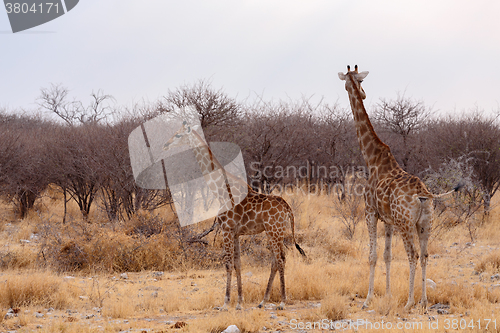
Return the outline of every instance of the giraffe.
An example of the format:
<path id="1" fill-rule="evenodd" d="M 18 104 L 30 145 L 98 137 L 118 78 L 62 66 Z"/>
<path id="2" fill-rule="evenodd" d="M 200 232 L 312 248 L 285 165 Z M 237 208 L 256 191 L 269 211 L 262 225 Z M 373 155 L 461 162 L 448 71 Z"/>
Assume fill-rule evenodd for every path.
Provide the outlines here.
<path id="1" fill-rule="evenodd" d="M 225 300 L 221 310 L 227 310 L 230 301 L 231 281 L 233 267 L 236 273 L 238 296 L 236 309 L 240 310 L 243 301 L 239 236 L 258 234 L 265 231 L 267 235 L 273 257 L 270 275 L 263 300 L 257 307 L 261 308 L 269 299 L 271 288 L 277 271 L 279 270 L 281 291 L 281 303 L 276 309 L 280 310 L 284 309 L 286 299 L 284 269 L 285 262 L 284 235 L 286 223 L 290 221 L 292 232 L 292 239 L 298 251 L 305 257 L 304 252 L 295 240 L 294 227 L 294 217 L 291 208 L 285 200 L 278 196 L 257 193 L 244 181 L 225 171 L 222 165 L 217 161 L 208 145 L 198 132 L 184 121 L 182 126 L 164 146 L 165 150 L 182 145 L 189 145 L 193 151 L 197 161 L 210 189 L 222 204 L 216 219 L 220 224 L 223 242 L 224 261 L 227 275 Z M 239 182 L 241 186 L 246 186 L 247 194 L 243 200 L 235 205 L 234 194 L 228 183 L 229 178 L 235 182 Z M 223 171 L 218 173 L 212 171 L 219 170 Z"/>
<path id="2" fill-rule="evenodd" d="M 354 71 L 350 71 L 350 65 L 347 73 L 338 73 L 340 79 L 345 81 L 345 88 L 348 94 L 355 123 L 358 140 L 363 157 L 369 170 L 368 180 L 365 189 L 365 216 L 370 240 L 369 263 L 370 269 L 368 294 L 362 308 L 367 308 L 373 299 L 374 291 L 374 276 L 377 257 L 377 223 L 379 219 L 383 221 L 385 226 L 385 240 L 384 259 L 386 267 L 386 295 L 390 296 L 390 268 L 392 256 L 391 251 L 392 236 L 394 228 L 401 234 L 409 262 L 409 294 L 405 309 L 410 309 L 414 304 L 414 283 L 416 267 L 419 256 L 415 248 L 414 239 L 417 233 L 420 244 L 420 260 L 422 272 L 422 294 L 420 303 L 423 308 L 427 307 L 426 284 L 426 269 L 428 258 L 427 246 L 433 217 L 433 205 L 431 199 L 441 197 L 459 190 L 462 185 L 457 185 L 452 191 L 438 195 L 430 193 L 425 185 L 419 178 L 404 171 L 398 164 L 389 147 L 379 139 L 371 123 L 363 104 L 366 95 L 360 84 L 369 72 L 358 72 L 357 64 Z"/>

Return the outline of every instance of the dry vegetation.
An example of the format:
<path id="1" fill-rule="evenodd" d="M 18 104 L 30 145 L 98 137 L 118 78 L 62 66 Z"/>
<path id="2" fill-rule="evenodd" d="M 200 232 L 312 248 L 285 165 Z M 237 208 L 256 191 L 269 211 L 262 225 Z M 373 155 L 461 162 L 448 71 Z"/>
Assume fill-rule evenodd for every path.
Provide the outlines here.
<path id="1" fill-rule="evenodd" d="M 381 100 L 371 111 L 375 129 L 405 170 L 420 177 L 434 193 L 443 193 L 462 181 L 465 189 L 452 199 L 436 202 L 437 217 L 429 245 L 430 259 L 427 276 L 437 284 L 427 291 L 430 305 L 440 303 L 442 308 L 425 311 L 414 307 L 409 313 L 402 310 L 408 294 L 408 260 L 399 236 L 393 239 L 392 298 L 385 297 L 384 265 L 380 249 L 375 285 L 375 300 L 370 310 L 360 310 L 368 289 L 368 238 L 363 219 L 363 200 L 354 194 L 366 177 L 350 111 L 338 105 L 312 104 L 308 100 L 264 102 L 248 105 L 212 88 L 207 81 L 169 91 L 159 102 L 125 108 L 111 105 L 112 97 L 101 92 L 93 93 L 89 104 L 71 100 L 68 89 L 58 84 L 42 90 L 37 102 L 39 117 L 19 111 L 0 111 L 0 331 L 79 332 L 169 332 L 221 332 L 230 325 L 237 325 L 242 332 L 320 330 L 317 325 L 332 322 L 348 325 L 353 322 L 405 324 L 404 331 L 444 331 L 457 320 L 484 331 L 487 319 L 495 320 L 500 306 L 500 215 L 498 191 L 500 184 L 500 113 L 489 116 L 479 109 L 454 117 L 431 118 L 431 110 L 423 102 L 400 96 L 394 101 Z M 212 220 L 182 228 L 171 209 L 172 198 L 167 190 L 144 190 L 136 184 L 130 163 L 127 138 L 134 128 L 159 115 L 189 104 L 197 108 L 206 140 L 232 142 L 240 147 L 251 186 L 268 193 L 278 188 L 295 190 L 284 196 L 294 210 L 297 241 L 308 254 L 305 260 L 293 249 L 290 232 L 284 242 L 288 245 L 286 284 L 289 301 L 285 311 L 275 311 L 272 305 L 263 310 L 254 307 L 262 300 L 271 264 L 266 235 L 245 236 L 241 240 L 244 298 L 243 311 L 218 312 L 214 307 L 222 305 L 226 274 L 221 264 L 221 236 L 215 231 L 200 239 L 199 235 L 212 226 Z M 280 301 L 277 281 L 270 302 Z M 420 284 L 416 283 L 416 299 L 421 295 Z M 499 331 L 492 322 L 487 331 Z M 364 324 L 361 331 L 371 331 Z"/>
<path id="2" fill-rule="evenodd" d="M 181 241 L 211 226 L 210 221 L 193 226 L 188 230 L 180 230 L 172 213 L 166 207 L 154 213 L 141 213 L 126 222 L 108 222 L 96 208 L 90 215 L 91 223 L 75 218 L 79 213 L 77 206 L 69 206 L 70 218 L 64 225 L 59 222 L 63 207 L 58 192 L 47 191 L 25 219 L 17 221 L 7 206 L 3 206 L 0 252 L 2 270 L 0 277 L 1 330 L 52 332 L 148 331 L 161 332 L 221 332 L 230 325 L 237 325 L 242 332 L 282 331 L 292 332 L 298 329 L 342 320 L 367 320 L 371 323 L 419 323 L 423 326 L 405 330 L 419 332 L 429 330 L 429 323 L 437 324 L 444 330 L 445 320 L 463 320 L 467 322 L 490 319 L 495 320 L 500 312 L 500 275 L 497 281 L 494 275 L 500 273 L 500 232 L 498 225 L 500 214 L 496 200 L 490 218 L 478 227 L 476 243 L 470 243 L 466 224 L 460 224 L 450 228 L 431 240 L 428 277 L 436 283 L 435 289 L 428 287 L 429 305 L 440 303 L 449 306 L 443 314 L 431 309 L 425 312 L 417 307 L 406 313 L 403 308 L 406 301 L 408 268 L 402 241 L 398 236 L 393 241 L 392 298 L 385 298 L 385 278 L 380 248 L 375 285 L 376 297 L 370 311 L 360 309 L 368 288 L 367 231 L 362 223 L 350 238 L 332 203 L 333 196 L 291 195 L 286 198 L 295 207 L 297 239 L 308 255 L 305 261 L 290 247 L 288 252 L 286 272 L 288 300 L 286 311 L 275 311 L 271 304 L 264 310 L 255 308 L 263 296 L 270 268 L 270 261 L 264 235 L 242 237 L 243 263 L 244 310 L 220 312 L 213 308 L 222 304 L 225 282 L 225 271 L 220 265 L 220 237 L 213 233 L 207 237 L 208 244 Z M 279 302 L 278 282 L 276 283 L 270 302 Z M 500 331 L 500 321 L 496 330 L 491 322 L 488 331 Z M 323 331 L 317 327 L 306 332 Z M 417 283 L 416 298 L 421 293 Z"/>

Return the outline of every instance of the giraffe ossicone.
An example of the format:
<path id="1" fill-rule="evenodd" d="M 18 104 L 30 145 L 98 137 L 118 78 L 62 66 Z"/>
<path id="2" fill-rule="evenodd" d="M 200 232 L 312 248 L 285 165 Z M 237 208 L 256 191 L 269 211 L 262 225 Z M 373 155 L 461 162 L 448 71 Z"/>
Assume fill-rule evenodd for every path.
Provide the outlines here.
<path id="1" fill-rule="evenodd" d="M 273 258 L 270 275 L 263 300 L 259 305 L 260 308 L 269 300 L 271 289 L 276 273 L 279 271 L 281 291 L 281 302 L 277 309 L 284 309 L 286 298 L 284 269 L 285 263 L 284 234 L 287 223 L 291 224 L 292 239 L 298 251 L 305 256 L 304 252 L 295 240 L 294 219 L 292 209 L 284 199 L 278 196 L 268 195 L 255 192 L 245 181 L 229 172 L 221 165 L 204 139 L 188 122 L 184 121 L 179 129 L 165 144 L 163 149 L 168 150 L 185 145 L 190 147 L 203 174 L 210 190 L 220 203 L 220 208 L 215 221 L 220 224 L 223 242 L 224 261 L 227 275 L 225 300 L 221 310 L 227 309 L 230 301 L 232 271 L 235 270 L 237 282 L 238 298 L 236 309 L 240 309 L 243 301 L 239 236 L 258 234 L 265 231 L 268 238 Z M 235 187 L 230 184 L 238 184 L 240 188 L 245 188 L 246 193 L 240 202 L 235 201 L 235 196 L 241 194 L 233 192 Z"/>
<path id="2" fill-rule="evenodd" d="M 433 204 L 431 199 L 444 196 L 459 190 L 459 185 L 451 191 L 440 195 L 435 195 L 429 192 L 425 185 L 418 177 L 409 174 L 401 168 L 392 154 L 390 148 L 380 140 L 375 131 L 364 107 L 363 100 L 367 97 L 360 84 L 369 72 L 358 72 L 357 64 L 353 72 L 348 65 L 348 73 L 339 73 L 339 78 L 345 82 L 355 123 L 358 140 L 363 157 L 369 169 L 369 174 L 365 189 L 365 216 L 369 234 L 370 243 L 369 262 L 370 269 L 368 294 L 362 308 L 368 307 L 374 297 L 374 277 L 377 258 L 377 223 L 380 218 L 385 224 L 385 240 L 384 259 L 386 266 L 386 294 L 390 296 L 390 267 L 392 258 L 391 249 L 392 237 L 394 228 L 400 232 L 408 258 L 410 268 L 409 279 L 409 294 L 405 308 L 409 310 L 414 304 L 414 283 L 416 267 L 419 256 L 415 248 L 414 239 L 416 234 L 420 244 L 420 258 L 422 273 L 422 294 L 420 303 L 423 307 L 427 307 L 426 284 L 426 270 L 428 258 L 427 245 L 430 233 L 433 216 Z"/>
<path id="3" fill-rule="evenodd" d="M 357 80 L 361 82 L 369 73 L 368 71 L 362 71 L 364 72 L 356 73 L 354 75 Z M 339 72 L 338 75 L 341 80 L 345 80 L 346 76 L 347 75 L 342 72 Z"/>

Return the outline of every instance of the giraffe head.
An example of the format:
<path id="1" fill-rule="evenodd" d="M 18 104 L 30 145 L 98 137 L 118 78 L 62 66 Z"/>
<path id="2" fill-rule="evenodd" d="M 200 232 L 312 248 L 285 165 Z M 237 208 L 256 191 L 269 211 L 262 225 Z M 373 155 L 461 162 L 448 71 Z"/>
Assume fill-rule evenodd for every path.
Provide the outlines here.
<path id="1" fill-rule="evenodd" d="M 200 126 L 192 126 L 188 125 L 187 121 L 183 121 L 181 128 L 167 141 L 163 147 L 164 150 L 168 150 L 172 148 L 184 145 L 189 145 L 193 146 L 193 138 L 195 130 Z"/>
<path id="2" fill-rule="evenodd" d="M 350 71 L 350 67 L 348 64 L 347 68 L 348 72 L 345 74 L 341 72 L 338 73 L 340 79 L 346 81 L 345 87 L 348 92 L 352 89 L 356 89 L 358 90 L 360 94 L 362 99 L 366 99 L 366 95 L 362 87 L 361 88 L 361 83 L 364 79 L 369 73 L 368 71 L 365 71 L 358 73 L 358 67 L 356 64 L 354 71 Z"/>

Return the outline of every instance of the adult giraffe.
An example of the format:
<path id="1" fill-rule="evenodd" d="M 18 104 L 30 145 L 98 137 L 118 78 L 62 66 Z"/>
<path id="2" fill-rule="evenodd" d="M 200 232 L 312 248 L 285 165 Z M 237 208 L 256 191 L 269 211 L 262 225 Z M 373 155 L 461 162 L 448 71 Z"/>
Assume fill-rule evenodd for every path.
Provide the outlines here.
<path id="1" fill-rule="evenodd" d="M 164 146 L 164 150 L 183 145 L 189 145 L 193 151 L 209 188 L 218 199 L 221 207 L 216 218 L 220 224 L 223 240 L 224 261 L 227 273 L 226 291 L 224 304 L 221 309 L 225 310 L 230 302 L 231 282 L 233 267 L 236 273 L 238 293 L 238 302 L 236 306 L 237 310 L 241 309 L 241 304 L 243 300 L 242 291 L 240 251 L 239 236 L 259 234 L 264 231 L 268 237 L 273 259 L 271 271 L 263 301 L 258 305 L 262 308 L 269 299 L 271 288 L 277 271 L 279 270 L 281 290 L 281 302 L 277 309 L 284 309 L 286 298 L 284 270 L 285 260 L 284 233 L 287 222 L 290 222 L 292 231 L 292 239 L 298 251 L 305 257 L 304 252 L 296 242 L 294 232 L 294 218 L 291 208 L 285 200 L 278 196 L 261 194 L 254 191 L 247 183 L 225 171 L 223 167 L 214 156 L 209 146 L 197 131 L 184 121 L 182 126 Z M 228 178 L 235 182 L 243 182 L 242 186 L 247 186 L 247 195 L 240 203 L 234 204 L 233 194 L 228 183 Z M 221 169 L 222 172 L 213 172 Z"/>
<path id="2" fill-rule="evenodd" d="M 379 139 L 369 119 L 363 103 L 366 95 L 360 84 L 367 75 L 368 71 L 359 73 L 357 64 L 354 71 L 350 71 L 350 65 L 347 73 L 338 73 L 340 79 L 346 81 L 345 88 L 347 90 L 355 122 L 357 135 L 362 154 L 369 170 L 369 177 L 365 189 L 365 216 L 369 234 L 370 244 L 369 262 L 370 270 L 368 294 L 362 308 L 368 307 L 372 300 L 374 293 L 374 276 L 377 257 L 377 223 L 380 218 L 385 224 L 385 242 L 384 259 L 386 266 L 386 294 L 390 296 L 390 282 L 391 244 L 394 227 L 400 232 L 408 258 L 410 270 L 409 277 L 409 293 L 408 300 L 405 306 L 407 310 L 414 305 L 414 282 L 416 267 L 419 256 L 415 248 L 414 239 L 416 233 L 420 243 L 420 256 L 422 272 L 422 295 L 420 303 L 425 309 L 427 305 L 426 286 L 426 269 L 428 258 L 427 246 L 433 217 L 433 204 L 431 199 L 447 195 L 459 189 L 459 185 L 449 192 L 439 195 L 435 195 L 429 192 L 423 182 L 417 177 L 409 174 L 400 167 L 391 152 L 389 147 Z"/>

